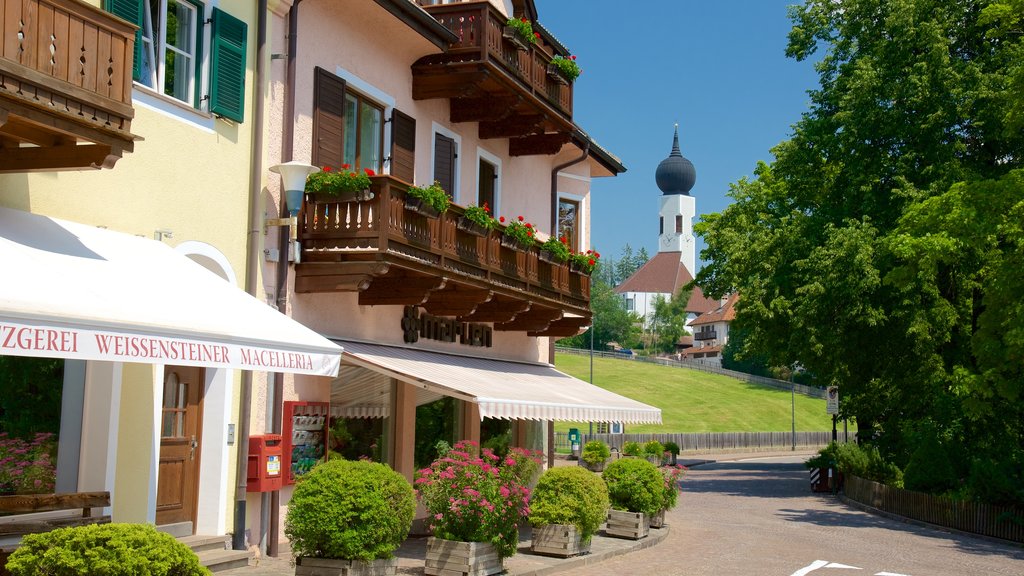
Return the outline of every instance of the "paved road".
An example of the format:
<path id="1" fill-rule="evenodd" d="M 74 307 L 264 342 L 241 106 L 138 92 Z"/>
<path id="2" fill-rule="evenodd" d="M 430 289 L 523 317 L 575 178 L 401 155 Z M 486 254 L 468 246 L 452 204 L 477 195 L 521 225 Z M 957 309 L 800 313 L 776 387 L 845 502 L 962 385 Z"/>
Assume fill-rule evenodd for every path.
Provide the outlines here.
<path id="1" fill-rule="evenodd" d="M 667 539 L 654 547 L 559 574 L 586 576 L 622 576 L 636 574 L 706 576 L 752 575 L 763 576 L 947 576 L 1024 576 L 1024 548 L 1001 544 L 902 523 L 850 508 L 832 497 L 810 493 L 806 470 L 798 457 L 757 459 L 711 464 L 693 468 L 685 479 L 679 505 L 667 517 L 671 530 Z"/>

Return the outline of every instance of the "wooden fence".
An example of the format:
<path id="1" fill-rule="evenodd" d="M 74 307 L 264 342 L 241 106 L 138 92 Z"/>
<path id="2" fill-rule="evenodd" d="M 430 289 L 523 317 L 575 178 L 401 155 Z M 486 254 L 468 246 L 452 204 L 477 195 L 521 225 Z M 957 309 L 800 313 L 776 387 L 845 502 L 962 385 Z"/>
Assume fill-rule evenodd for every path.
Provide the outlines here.
<path id="1" fill-rule="evenodd" d="M 825 446 L 832 440 L 831 431 L 822 432 L 797 432 L 794 440 L 793 432 L 742 432 L 720 433 L 667 433 L 645 434 L 581 434 L 581 445 L 592 439 L 601 440 L 613 448 L 621 450 L 622 444 L 627 441 L 636 441 L 642 444 L 652 439 L 663 443 L 672 441 L 679 445 L 681 452 L 700 453 L 740 451 L 766 451 L 789 450 L 794 446 L 804 448 L 816 448 Z M 555 449 L 559 452 L 569 452 L 571 448 L 567 434 L 555 433 Z M 838 437 L 839 442 L 853 441 L 853 433 L 847 436 L 840 431 Z"/>
<path id="2" fill-rule="evenodd" d="M 957 501 L 922 493 L 892 487 L 854 476 L 845 475 L 844 495 L 851 500 L 895 515 L 957 530 L 1016 542 L 1024 544 L 1024 510 L 966 501 Z"/>

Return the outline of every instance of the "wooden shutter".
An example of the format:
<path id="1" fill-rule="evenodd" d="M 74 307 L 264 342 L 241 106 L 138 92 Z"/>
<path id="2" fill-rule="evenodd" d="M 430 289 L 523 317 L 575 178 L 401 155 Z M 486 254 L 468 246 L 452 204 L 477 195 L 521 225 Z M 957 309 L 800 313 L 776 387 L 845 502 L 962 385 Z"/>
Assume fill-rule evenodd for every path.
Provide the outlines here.
<path id="1" fill-rule="evenodd" d="M 334 169 L 339 169 L 343 163 L 343 152 L 342 148 L 345 110 L 344 102 L 345 88 L 345 80 L 319 67 L 315 67 L 315 76 L 313 115 L 313 139 L 312 164 L 319 167 L 329 166 Z"/>
<path id="2" fill-rule="evenodd" d="M 219 9 L 214 7 L 212 17 L 211 90 L 210 112 L 242 123 L 244 114 L 246 64 L 247 24 Z"/>
<path id="3" fill-rule="evenodd" d="M 410 116 L 394 108 L 391 119 L 392 137 L 391 164 L 391 175 L 410 183 L 414 182 L 416 120 Z"/>
<path id="4" fill-rule="evenodd" d="M 494 198 L 496 175 L 495 166 L 485 160 L 481 159 L 479 163 L 479 177 L 477 205 L 482 206 L 486 203 L 492 211 L 495 205 Z"/>
<path id="5" fill-rule="evenodd" d="M 454 139 L 450 138 L 436 132 L 435 137 L 434 180 L 439 182 L 441 186 L 450 196 L 454 196 L 454 180 L 455 162 L 456 156 Z"/>
<path id="6" fill-rule="evenodd" d="M 105 10 L 121 18 L 138 26 L 138 30 L 136 31 L 133 62 L 133 80 L 141 80 L 142 38 L 142 32 L 144 23 L 143 8 L 143 4 L 142 0 L 105 0 Z"/>

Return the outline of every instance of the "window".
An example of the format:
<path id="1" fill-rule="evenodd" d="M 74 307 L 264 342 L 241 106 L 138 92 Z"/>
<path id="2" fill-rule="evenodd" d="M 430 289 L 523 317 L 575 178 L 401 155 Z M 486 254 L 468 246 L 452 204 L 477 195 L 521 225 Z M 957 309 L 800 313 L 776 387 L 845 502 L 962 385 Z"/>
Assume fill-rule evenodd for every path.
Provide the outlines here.
<path id="1" fill-rule="evenodd" d="M 348 164 L 360 170 L 369 168 L 375 172 L 381 172 L 381 165 L 383 133 L 383 108 L 369 101 L 360 95 L 347 91 L 345 95 L 343 142 L 343 163 Z"/>
<path id="2" fill-rule="evenodd" d="M 683 231 L 683 219 L 682 215 L 676 215 L 675 220 L 675 232 L 680 235 Z"/>
<path id="3" fill-rule="evenodd" d="M 328 166 L 337 169 L 347 164 L 353 169 L 359 170 L 370 169 L 377 173 L 382 173 L 383 153 L 384 107 L 360 93 L 349 89 L 344 79 L 318 66 L 315 70 L 313 136 L 314 140 L 313 163 L 318 166 Z M 415 134 L 415 120 L 403 114 L 400 119 L 402 138 L 397 138 L 409 149 L 402 156 L 402 178 L 411 177 Z"/>
<path id="4" fill-rule="evenodd" d="M 142 85 L 199 109 L 239 122 L 243 122 L 246 66 L 247 24 L 215 7 L 208 18 L 205 5 L 197 0 L 106 0 L 106 10 L 137 25 L 133 78 Z M 204 26 L 210 22 L 209 80 L 204 82 Z"/>
<path id="5" fill-rule="evenodd" d="M 457 148 L 455 139 L 439 133 L 435 133 L 434 154 L 434 180 L 438 181 L 442 187 L 450 196 L 454 196 L 455 178 L 455 170 L 457 154 Z"/>
<path id="6" fill-rule="evenodd" d="M 560 198 L 558 210 L 558 237 L 567 239 L 570 247 L 574 250 L 578 250 L 580 246 L 579 227 L 579 222 L 580 202 L 564 198 Z"/>
<path id="7" fill-rule="evenodd" d="M 483 159 L 480 159 L 478 172 L 479 176 L 478 191 L 478 196 L 476 202 L 477 206 L 488 206 L 493 211 L 496 205 L 495 200 L 495 185 L 498 177 L 495 165 Z"/>
<path id="8" fill-rule="evenodd" d="M 634 298 L 630 297 L 626 297 L 626 310 L 629 312 L 633 312 L 635 309 L 635 302 Z"/>

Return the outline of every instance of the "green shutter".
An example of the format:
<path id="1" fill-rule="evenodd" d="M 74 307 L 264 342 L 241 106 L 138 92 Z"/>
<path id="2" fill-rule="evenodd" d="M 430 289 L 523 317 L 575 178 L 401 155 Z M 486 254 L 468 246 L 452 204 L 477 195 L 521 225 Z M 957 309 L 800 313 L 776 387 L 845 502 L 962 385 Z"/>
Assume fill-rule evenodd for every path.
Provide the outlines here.
<path id="1" fill-rule="evenodd" d="M 246 65 L 247 25 L 242 21 L 214 7 L 212 18 L 211 86 L 211 97 L 210 112 L 238 122 L 243 122 L 244 110 Z"/>
<path id="2" fill-rule="evenodd" d="M 105 10 L 121 18 L 138 26 L 138 30 L 136 31 L 133 61 L 133 80 L 140 80 L 141 72 L 142 46 L 143 10 L 143 0 L 105 0 Z"/>

